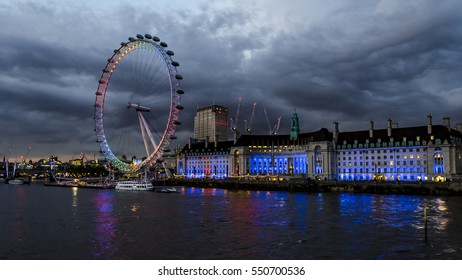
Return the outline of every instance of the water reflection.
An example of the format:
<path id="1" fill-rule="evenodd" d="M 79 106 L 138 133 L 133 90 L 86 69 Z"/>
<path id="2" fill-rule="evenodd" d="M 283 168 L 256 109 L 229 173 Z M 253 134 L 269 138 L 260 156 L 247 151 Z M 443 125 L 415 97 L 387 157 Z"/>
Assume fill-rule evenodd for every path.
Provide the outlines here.
<path id="1" fill-rule="evenodd" d="M 78 205 L 78 187 L 73 187 L 72 190 L 72 204 L 73 208 L 76 208 Z"/>
<path id="2" fill-rule="evenodd" d="M 95 216 L 96 230 L 94 238 L 94 258 L 114 259 L 117 255 L 117 250 L 115 225 L 118 219 L 114 217 L 114 207 L 113 203 L 114 197 L 114 192 L 107 190 L 101 190 L 96 193 L 93 199 L 97 211 Z"/>
<path id="3" fill-rule="evenodd" d="M 135 213 L 136 212 L 137 212 L 140 207 L 140 204 L 137 202 L 132 204 L 131 203 L 130 208 L 131 212 Z"/>
<path id="4" fill-rule="evenodd" d="M 265 191 L 245 191 L 193 188 L 183 187 L 181 194 L 161 194 L 150 192 L 121 193 L 116 191 L 60 188 L 45 188 L 39 185 L 32 187 L 0 187 L 1 228 L 5 234 L 0 235 L 0 258 L 97 259 L 460 259 L 462 255 L 462 240 L 460 234 L 462 227 L 462 197 L 445 197 L 323 193 L 315 194 Z M 428 208 L 428 243 L 424 239 L 423 211 L 425 204 Z"/>
<path id="5" fill-rule="evenodd" d="M 445 199 L 441 198 L 438 198 L 431 201 L 429 201 L 427 214 L 429 224 L 438 231 L 443 231 L 447 230 L 447 225 L 448 227 L 449 220 L 447 216 L 449 213 L 448 207 Z"/>
<path id="6" fill-rule="evenodd" d="M 25 191 L 23 187 L 18 187 L 15 189 L 16 193 L 16 200 L 14 206 L 14 210 L 13 235 L 15 239 L 14 241 L 17 247 L 22 247 L 22 245 L 24 241 L 25 232 L 24 231 L 25 229 L 24 224 L 25 206 L 25 202 L 26 198 Z"/>
<path id="7" fill-rule="evenodd" d="M 355 194 L 341 194 L 339 197 L 339 214 L 343 217 L 354 217 L 351 222 L 360 224 L 373 223 L 378 223 L 385 224 L 389 227 L 394 227 L 399 228 L 410 225 L 411 226 L 421 222 L 419 220 L 419 215 L 421 212 L 422 198 L 407 196 L 387 196 L 385 200 L 382 195 Z"/>

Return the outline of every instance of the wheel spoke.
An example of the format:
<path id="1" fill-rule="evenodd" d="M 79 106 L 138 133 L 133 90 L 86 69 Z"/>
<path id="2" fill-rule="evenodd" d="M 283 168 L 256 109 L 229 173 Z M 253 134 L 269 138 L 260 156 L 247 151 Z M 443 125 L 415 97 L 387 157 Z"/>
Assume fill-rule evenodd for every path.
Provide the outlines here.
<path id="1" fill-rule="evenodd" d="M 122 172 L 131 173 L 147 168 L 162 158 L 164 151 L 174 137 L 175 125 L 179 119 L 179 111 L 184 108 L 180 103 L 182 91 L 180 81 L 181 77 L 176 70 L 177 62 L 173 63 L 170 56 L 174 53 L 166 50 L 155 41 L 145 38 L 137 37 L 121 44 L 120 48 L 114 51 L 114 55 L 109 58 L 99 81 L 94 108 L 95 130 L 101 151 L 108 161 L 112 165 Z M 128 162 L 128 157 L 141 154 L 147 154 L 141 164 L 136 165 Z M 155 110 L 156 114 L 148 113 L 151 109 Z M 150 127 L 151 122 L 156 123 L 154 127 Z M 122 148 L 130 145 L 131 148 Z M 165 106 L 160 108 L 160 104 Z"/>

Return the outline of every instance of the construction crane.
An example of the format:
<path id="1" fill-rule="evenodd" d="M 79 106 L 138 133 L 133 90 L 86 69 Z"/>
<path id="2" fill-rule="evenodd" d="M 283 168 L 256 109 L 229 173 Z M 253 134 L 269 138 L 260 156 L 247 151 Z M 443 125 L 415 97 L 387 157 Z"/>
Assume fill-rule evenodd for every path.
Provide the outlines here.
<path id="1" fill-rule="evenodd" d="M 274 135 L 278 134 L 279 129 L 280 125 L 281 117 L 277 117 L 277 119 L 276 123 L 272 126 L 271 125 L 268 116 L 266 108 L 266 106 L 263 106 L 263 108 L 265 115 L 270 135 Z"/>
<path id="2" fill-rule="evenodd" d="M 281 120 L 281 116 L 280 115 L 277 119 L 277 121 L 273 128 L 272 133 L 273 134 L 275 135 L 278 134 L 279 129 Z"/>
<path id="3" fill-rule="evenodd" d="M 237 128 L 238 121 L 240 109 L 241 104 L 242 100 L 242 99 L 240 96 L 238 99 L 238 103 L 236 115 L 234 119 L 233 118 L 229 119 L 231 120 L 231 129 L 233 136 L 234 143 L 236 143 L 239 132 Z"/>
<path id="4" fill-rule="evenodd" d="M 31 148 L 30 146 L 29 146 L 25 155 L 26 156 L 21 156 L 21 163 L 26 163 L 26 160 L 30 152 Z"/>
<path id="5" fill-rule="evenodd" d="M 248 124 L 246 122 L 246 129 L 245 127 L 246 134 L 250 135 L 252 131 L 252 124 L 255 113 L 255 111 L 257 103 L 255 102 L 254 101 L 253 106 L 251 116 L 249 121 Z"/>

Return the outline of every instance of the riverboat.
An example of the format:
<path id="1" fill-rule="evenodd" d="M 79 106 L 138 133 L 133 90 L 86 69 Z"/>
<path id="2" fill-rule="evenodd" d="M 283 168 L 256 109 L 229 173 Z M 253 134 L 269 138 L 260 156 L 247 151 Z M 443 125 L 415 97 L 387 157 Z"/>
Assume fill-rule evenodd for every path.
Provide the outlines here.
<path id="1" fill-rule="evenodd" d="M 150 181 L 146 180 L 127 180 L 125 181 L 118 181 L 115 187 L 116 190 L 121 190 L 140 191 L 150 191 L 154 190 L 154 187 Z"/>
<path id="2" fill-rule="evenodd" d="M 162 186 L 164 187 L 160 187 L 156 188 L 156 192 L 161 193 L 179 193 L 179 192 L 175 187 L 169 186 Z"/>
<path id="3" fill-rule="evenodd" d="M 6 181 L 7 184 L 16 185 L 20 185 L 24 184 L 24 180 L 20 179 L 11 179 Z"/>

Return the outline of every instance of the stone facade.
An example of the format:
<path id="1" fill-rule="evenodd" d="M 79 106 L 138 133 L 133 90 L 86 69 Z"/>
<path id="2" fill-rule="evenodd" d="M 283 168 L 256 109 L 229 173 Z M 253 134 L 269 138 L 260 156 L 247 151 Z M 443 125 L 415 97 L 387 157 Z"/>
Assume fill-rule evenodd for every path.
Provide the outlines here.
<path id="1" fill-rule="evenodd" d="M 367 180 L 408 181 L 433 181 L 460 180 L 462 176 L 462 125 L 457 125 L 457 130 L 450 127 L 448 118 L 444 119 L 444 125 L 433 125 L 429 115 L 426 126 L 399 128 L 388 119 L 387 129 L 374 129 L 374 123 L 370 123 L 369 130 L 344 132 L 339 132 L 339 124 L 335 122 L 331 133 L 325 127 L 316 132 L 284 135 L 242 135 L 235 144 L 231 141 L 212 143 L 204 142 L 186 145 L 177 157 L 177 174 L 190 178 L 204 177 L 219 178 L 250 176 L 269 176 L 310 178 L 316 180 L 338 180 L 342 181 Z"/>

